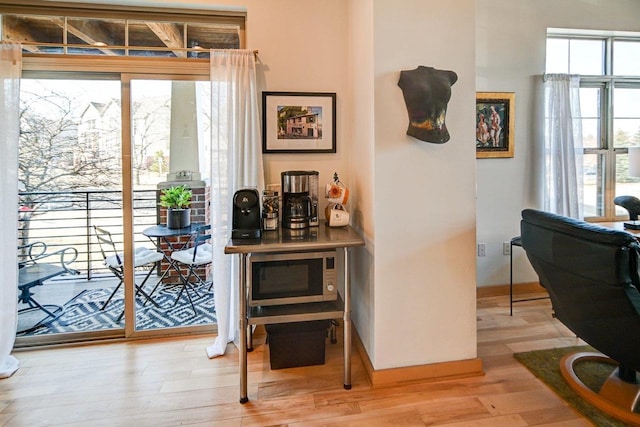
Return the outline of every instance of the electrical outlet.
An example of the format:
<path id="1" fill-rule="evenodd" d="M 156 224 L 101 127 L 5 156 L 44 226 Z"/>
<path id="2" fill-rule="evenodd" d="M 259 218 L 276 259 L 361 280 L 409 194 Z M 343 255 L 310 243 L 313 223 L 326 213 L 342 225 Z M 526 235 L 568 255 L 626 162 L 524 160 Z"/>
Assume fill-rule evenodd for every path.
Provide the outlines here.
<path id="1" fill-rule="evenodd" d="M 510 255 L 511 253 L 511 246 L 510 242 L 503 242 L 503 255 Z"/>
<path id="2" fill-rule="evenodd" d="M 486 255 L 486 243 L 478 243 L 477 248 L 477 253 L 478 257 L 485 257 Z"/>

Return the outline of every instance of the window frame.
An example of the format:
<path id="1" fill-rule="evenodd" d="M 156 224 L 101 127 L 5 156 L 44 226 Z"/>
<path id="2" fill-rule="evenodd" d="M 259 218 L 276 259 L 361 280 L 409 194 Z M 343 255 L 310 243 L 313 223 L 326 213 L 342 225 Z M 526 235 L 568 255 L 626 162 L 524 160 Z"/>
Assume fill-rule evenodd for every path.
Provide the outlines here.
<path id="1" fill-rule="evenodd" d="M 132 141 L 132 136 L 129 105 L 131 100 L 130 83 L 132 79 L 150 79 L 196 81 L 209 81 L 209 69 L 208 60 L 203 64 L 195 64 L 187 59 L 179 61 L 186 70 L 170 74 L 166 69 L 140 66 L 141 58 L 123 57 L 91 57 L 87 67 L 80 67 L 81 58 L 74 57 L 58 58 L 56 71 L 46 58 L 24 58 L 22 78 L 41 78 L 86 79 L 95 78 L 120 81 L 122 106 L 121 117 L 122 121 L 121 138 L 123 142 L 121 148 L 123 209 L 123 248 L 125 253 L 133 251 L 134 229 L 133 195 L 132 144 L 123 141 Z M 75 340 L 89 340 L 115 337 L 129 339 L 178 335 L 184 333 L 217 333 L 217 324 L 211 325 L 182 326 L 168 330 L 163 328 L 146 330 L 136 329 L 133 285 L 134 281 L 134 269 L 125 263 L 124 273 L 125 291 L 125 324 L 122 330 L 103 330 L 79 333 L 71 335 L 63 334 L 18 337 L 16 342 L 18 346 L 64 343 L 70 337 Z M 176 68 L 176 59 L 163 59 L 157 63 L 163 62 Z M 138 72 L 143 68 L 147 72 Z M 185 67 L 187 60 L 190 67 Z"/>
<path id="2" fill-rule="evenodd" d="M 161 8 L 155 8 L 139 6 L 129 6 L 79 3 L 49 2 L 41 0 L 0 0 L 0 24 L 4 14 L 31 16 L 49 16 L 54 17 L 135 21 L 179 22 L 189 24 L 229 24 L 238 26 L 239 48 L 243 49 L 246 45 L 246 11 L 230 8 L 224 10 L 215 9 Z M 115 46 L 111 48 L 123 49 L 142 50 L 131 46 Z M 167 48 L 161 50 L 184 50 L 188 52 L 195 51 L 191 48 Z M 48 54 L 57 57 L 66 55 L 66 48 L 64 54 Z M 60 46 L 67 47 L 66 38 Z M 34 43 L 35 46 L 48 44 L 46 43 Z M 30 53 L 23 53 L 24 56 L 30 56 Z M 3 27 L 0 25 L 0 36 Z"/>
<path id="3" fill-rule="evenodd" d="M 85 79 L 93 77 L 97 79 L 116 80 L 121 81 L 122 109 L 122 141 L 131 141 L 131 125 L 124 118 L 129 117 L 130 88 L 128 83 L 133 79 L 143 78 L 148 79 L 210 81 L 210 60 L 202 58 L 184 58 L 120 56 L 82 55 L 23 53 L 22 70 L 22 78 L 46 78 Z M 100 9 L 99 5 L 68 4 L 62 8 L 61 3 L 46 4 L 39 1 L 23 0 L 19 3 L 0 1 L 0 13 L 25 13 L 45 15 L 62 15 L 66 16 L 81 15 L 89 8 L 92 12 L 101 13 L 112 18 L 121 14 L 133 12 L 144 13 L 145 19 L 154 19 L 160 16 L 170 16 L 171 20 L 191 18 L 202 24 L 204 16 L 220 18 L 211 11 L 192 11 L 181 13 L 177 10 L 150 9 L 110 6 L 108 11 Z M 116 337 L 131 338 L 173 335 L 183 333 L 215 333 L 218 325 L 204 325 L 178 328 L 171 331 L 163 330 L 135 330 L 133 294 L 134 271 L 131 263 L 125 264 L 126 304 L 124 330 L 115 332 Z M 123 216 L 124 249 L 131 253 L 133 249 L 132 169 L 130 162 L 122 164 Z M 65 336 L 18 337 L 20 345 L 32 345 L 62 342 L 69 338 Z M 91 333 L 78 338 L 85 339 L 101 338 L 115 336 L 113 331 Z M 243 30 L 246 14 L 241 13 L 222 14 L 234 20 L 241 20 Z M 123 143 L 122 158 L 129 160 L 132 156 L 130 144 Z M 241 31 L 240 48 L 244 48 L 244 31 Z M 100 16 L 92 13 L 91 17 Z"/>
<path id="4" fill-rule="evenodd" d="M 598 168 L 604 168 L 604 173 L 596 175 L 601 178 L 598 183 L 596 210 L 603 214 L 584 218 L 592 222 L 609 221 L 617 221 L 626 219 L 626 215 L 616 215 L 613 201 L 616 189 L 616 170 L 617 156 L 628 154 L 628 147 L 615 147 L 613 99 L 614 89 L 622 87 L 640 89 L 640 76 L 620 76 L 612 74 L 614 41 L 633 41 L 640 42 L 640 34 L 600 33 L 576 30 L 558 30 L 548 29 L 546 40 L 553 39 L 576 40 L 600 40 L 604 41 L 603 62 L 604 75 L 580 75 L 580 88 L 600 88 L 600 108 L 598 146 L 594 148 L 583 148 L 583 155 L 593 155 L 604 156 L 604 161 L 598 163 Z M 568 65 L 570 70 L 571 64 L 569 56 Z M 569 45 L 567 52 L 568 56 L 571 50 Z"/>

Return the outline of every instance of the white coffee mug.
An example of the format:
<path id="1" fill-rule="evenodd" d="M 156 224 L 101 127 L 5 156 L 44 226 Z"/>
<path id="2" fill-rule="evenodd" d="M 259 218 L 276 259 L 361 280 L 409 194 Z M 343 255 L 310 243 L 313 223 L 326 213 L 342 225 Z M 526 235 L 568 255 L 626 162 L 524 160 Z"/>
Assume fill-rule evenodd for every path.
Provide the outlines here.
<path id="1" fill-rule="evenodd" d="M 349 213 L 346 210 L 343 205 L 337 204 L 329 210 L 329 216 L 328 221 L 330 227 L 339 227 L 349 225 L 350 217 Z"/>
<path id="2" fill-rule="evenodd" d="M 326 184 L 325 195 L 330 203 L 334 203 L 343 205 L 348 202 L 349 192 L 348 188 L 334 183 L 330 184 Z"/>

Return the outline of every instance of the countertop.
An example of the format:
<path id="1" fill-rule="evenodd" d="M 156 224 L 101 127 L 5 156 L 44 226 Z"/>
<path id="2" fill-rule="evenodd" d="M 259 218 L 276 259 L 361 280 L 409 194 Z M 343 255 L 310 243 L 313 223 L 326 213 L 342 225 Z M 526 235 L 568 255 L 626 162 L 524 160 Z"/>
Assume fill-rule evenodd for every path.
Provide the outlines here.
<path id="1" fill-rule="evenodd" d="M 317 227 L 312 227 L 300 231 L 281 228 L 276 231 L 263 231 L 261 239 L 230 239 L 225 249 L 226 254 L 289 252 L 319 250 L 335 248 L 361 246 L 365 244 L 364 240 L 351 226 L 337 227 L 330 227 L 322 224 Z"/>

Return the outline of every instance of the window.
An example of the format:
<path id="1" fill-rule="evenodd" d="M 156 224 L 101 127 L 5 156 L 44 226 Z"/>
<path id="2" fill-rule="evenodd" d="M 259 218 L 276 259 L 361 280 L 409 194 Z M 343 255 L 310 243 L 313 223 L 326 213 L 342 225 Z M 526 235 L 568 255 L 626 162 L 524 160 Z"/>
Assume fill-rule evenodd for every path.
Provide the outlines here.
<path id="1" fill-rule="evenodd" d="M 181 13 L 174 9 L 136 9 L 114 6 L 108 10 L 102 10 L 97 7 L 75 8 L 71 5 L 58 7 L 6 5 L 0 2 L 3 11 L 0 16 L 2 40 L 22 42 L 24 53 L 47 54 L 160 57 L 175 58 L 208 58 L 210 49 L 237 49 L 243 44 L 244 30 L 244 15 L 231 13 L 223 15 L 209 12 Z"/>
<path id="2" fill-rule="evenodd" d="M 576 74 L 581 76 L 580 99 L 584 154 L 583 166 L 584 180 L 584 216 L 591 220 L 605 220 L 624 219 L 628 213 L 612 203 L 617 195 L 632 195 L 640 197 L 640 178 L 629 176 L 627 147 L 640 145 L 640 91 L 640 34 L 598 34 L 581 31 L 554 30 L 550 29 L 547 34 L 546 57 L 546 72 Z"/>

